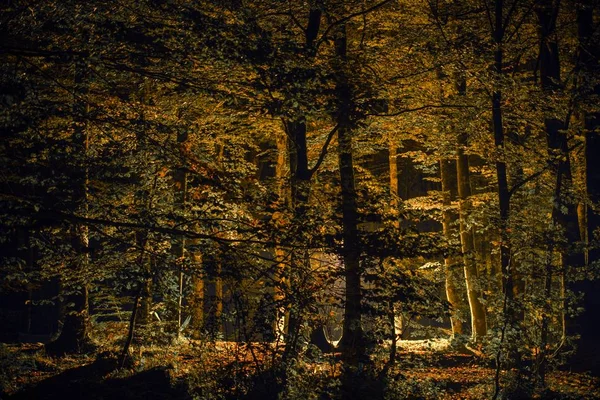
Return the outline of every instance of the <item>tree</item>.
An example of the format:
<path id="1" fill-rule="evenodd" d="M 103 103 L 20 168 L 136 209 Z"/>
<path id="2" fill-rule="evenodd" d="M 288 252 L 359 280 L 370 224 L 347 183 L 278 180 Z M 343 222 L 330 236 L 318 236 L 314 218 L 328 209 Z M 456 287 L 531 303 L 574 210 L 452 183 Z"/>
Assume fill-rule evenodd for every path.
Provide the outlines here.
<path id="1" fill-rule="evenodd" d="M 594 312 L 600 303 L 598 286 L 597 263 L 599 256 L 596 240 L 599 223 L 598 213 L 596 209 L 600 197 L 598 193 L 600 187 L 598 159 L 597 154 L 599 142 L 597 131 L 599 118 L 597 108 L 587 108 L 584 112 L 585 152 L 586 165 L 585 170 L 585 178 L 589 203 L 587 217 L 587 236 L 589 240 L 587 271 L 583 280 L 573 283 L 572 287 L 575 291 L 583 293 L 584 297 L 583 305 L 584 311 L 570 322 L 574 331 L 580 334 L 577 350 L 573 358 L 572 362 L 580 368 L 585 369 L 590 368 L 596 375 L 600 372 L 596 361 L 600 354 L 597 337 L 598 314 Z M 598 11 L 597 4 L 587 5 L 583 3 L 577 3 L 578 45 L 578 63 L 580 67 L 581 79 L 580 89 L 585 100 L 598 96 L 600 86 L 595 79 L 598 71 L 598 56 L 600 52 L 595 35 L 594 22 L 594 13 Z"/>
<path id="2" fill-rule="evenodd" d="M 442 159 L 440 162 L 440 169 L 442 189 L 443 221 L 443 229 L 445 238 L 448 244 L 447 254 L 444 259 L 446 274 L 446 293 L 448 300 L 452 307 L 451 323 L 452 333 L 454 337 L 466 333 L 463 327 L 462 314 L 462 310 L 464 305 L 462 299 L 462 292 L 464 277 L 464 269 L 460 269 L 460 262 L 458 257 L 453 253 L 458 251 L 452 247 L 453 242 L 457 241 L 456 229 L 452 226 L 456 224 L 456 218 L 451 207 L 452 197 L 452 172 L 456 169 L 455 162 L 450 159 Z"/>

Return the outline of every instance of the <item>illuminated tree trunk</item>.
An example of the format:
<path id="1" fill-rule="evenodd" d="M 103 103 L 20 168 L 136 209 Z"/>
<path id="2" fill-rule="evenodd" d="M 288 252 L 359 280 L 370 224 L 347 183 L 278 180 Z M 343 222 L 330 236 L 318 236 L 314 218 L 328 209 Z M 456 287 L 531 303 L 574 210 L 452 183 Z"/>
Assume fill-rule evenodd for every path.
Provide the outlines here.
<path id="1" fill-rule="evenodd" d="M 178 285 L 176 306 L 173 314 L 176 315 L 176 331 L 178 332 L 182 324 L 183 308 L 183 295 L 184 273 L 185 253 L 186 239 L 182 236 L 174 238 L 172 250 L 175 261 L 175 265 L 177 268 L 177 275 Z M 187 189 L 187 173 L 184 168 L 180 166 L 173 171 L 174 192 L 174 207 L 183 215 L 185 212 L 185 205 Z M 179 133 L 177 136 L 177 142 L 182 148 L 187 140 L 187 133 Z"/>
<path id="2" fill-rule="evenodd" d="M 458 134 L 458 145 L 456 167 L 459 204 L 460 238 L 465 280 L 467 295 L 471 317 L 471 328 L 472 340 L 477 343 L 481 341 L 486 334 L 487 330 L 486 312 L 485 307 L 482 302 L 483 295 L 478 271 L 474 233 L 468 222 L 470 216 L 472 205 L 470 198 L 472 194 L 470 179 L 469 157 L 465 154 L 468 138 L 466 133 L 463 132 Z M 459 95 L 465 96 L 467 89 L 466 79 L 462 73 L 457 79 L 456 86 Z"/>
<path id="3" fill-rule="evenodd" d="M 442 189 L 443 209 L 443 231 L 448 247 L 444 260 L 446 278 L 445 285 L 447 298 L 452 308 L 451 320 L 452 334 L 454 336 L 464 334 L 463 322 L 461 317 L 464 306 L 462 299 L 461 292 L 462 287 L 461 282 L 465 279 L 464 274 L 459 257 L 455 253 L 453 243 L 457 241 L 456 229 L 452 227 L 457 218 L 451 209 L 452 197 L 451 191 L 452 183 L 451 175 L 454 166 L 452 160 L 442 159 L 440 163 Z"/>
<path id="4" fill-rule="evenodd" d="M 223 319 L 223 287 L 222 268 L 222 264 L 218 260 L 217 265 L 215 280 L 215 319 L 217 326 L 217 331 L 222 333 Z"/>
<path id="5" fill-rule="evenodd" d="M 475 254 L 474 235 L 472 228 L 468 226 L 467 220 L 471 210 L 471 193 L 470 176 L 468 155 L 464 154 L 462 146 L 466 145 L 466 138 L 463 134 L 460 139 L 457 162 L 457 178 L 459 202 L 460 222 L 460 235 L 465 277 L 469 306 L 471 313 L 472 340 L 479 343 L 486 334 L 487 327 L 486 320 L 486 311 L 482 301 L 482 292 L 479 280 Z"/>
<path id="6" fill-rule="evenodd" d="M 198 244 L 196 243 L 190 243 L 191 263 L 191 292 L 189 302 L 189 310 L 191 318 L 190 324 L 192 335 L 196 336 L 204 330 L 205 317 L 204 313 L 205 297 L 205 285 L 203 267 L 203 261 L 201 252 L 196 249 L 191 250 L 191 246 Z"/>
<path id="7" fill-rule="evenodd" d="M 286 170 L 286 155 L 288 151 L 288 143 L 284 134 L 279 134 L 276 139 L 277 156 L 276 161 L 275 175 L 277 183 L 278 193 L 278 199 L 281 206 L 291 204 L 290 193 L 286 188 L 285 182 Z M 276 268 L 275 274 L 274 297 L 275 304 L 280 305 L 285 301 L 286 294 L 288 290 L 287 286 L 286 271 L 286 253 L 281 246 L 276 245 L 274 250 L 275 254 Z M 278 307 L 275 311 L 274 331 L 277 342 L 284 340 L 285 336 L 285 322 L 289 317 L 286 307 Z"/>
<path id="8" fill-rule="evenodd" d="M 396 143 L 392 140 L 390 140 L 388 145 L 389 151 L 389 174 L 390 186 L 391 204 L 392 212 L 394 215 L 394 226 L 399 227 L 399 195 L 398 172 L 398 152 Z"/>

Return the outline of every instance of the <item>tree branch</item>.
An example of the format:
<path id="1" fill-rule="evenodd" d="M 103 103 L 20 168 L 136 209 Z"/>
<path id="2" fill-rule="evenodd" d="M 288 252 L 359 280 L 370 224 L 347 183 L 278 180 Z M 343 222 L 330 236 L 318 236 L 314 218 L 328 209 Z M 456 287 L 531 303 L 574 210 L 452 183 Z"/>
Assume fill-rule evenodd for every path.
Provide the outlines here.
<path id="1" fill-rule="evenodd" d="M 413 108 L 409 108 L 403 109 L 393 113 L 367 113 L 366 116 L 390 117 L 396 116 L 407 113 L 419 111 L 427 109 L 453 108 L 474 108 L 474 106 L 466 105 L 425 105 Z"/>
<path id="2" fill-rule="evenodd" d="M 338 123 L 329 133 L 323 146 L 321 150 L 321 152 L 317 161 L 313 167 L 309 169 L 309 177 L 310 179 L 315 172 L 316 172 L 322 163 L 323 162 L 328 150 L 328 147 L 339 127 Z"/>
<path id="3" fill-rule="evenodd" d="M 330 33 L 332 29 L 339 25 L 344 23 L 356 17 L 367 14 L 379 8 L 392 1 L 393 0 L 384 0 L 366 9 L 351 14 L 347 16 L 335 21 L 329 25 L 317 43 L 316 47 L 318 48 L 326 39 L 328 34 Z"/>

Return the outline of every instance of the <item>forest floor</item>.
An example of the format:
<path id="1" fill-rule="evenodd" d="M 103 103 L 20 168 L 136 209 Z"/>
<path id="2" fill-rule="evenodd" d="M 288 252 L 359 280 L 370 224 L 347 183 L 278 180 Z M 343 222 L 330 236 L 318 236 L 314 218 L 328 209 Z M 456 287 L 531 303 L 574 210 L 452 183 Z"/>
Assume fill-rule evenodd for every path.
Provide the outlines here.
<path id="1" fill-rule="evenodd" d="M 270 357 L 274 354 L 272 345 L 260 344 L 251 347 L 230 342 L 206 342 L 186 340 L 173 344 L 146 349 L 140 357 L 126 368 L 118 370 L 98 354 L 70 356 L 57 359 L 46 356 L 41 344 L 0 344 L 0 399 L 56 399 L 75 398 L 98 399 L 143 399 L 234 398 L 262 398 L 246 390 L 252 380 L 250 370 L 257 376 L 254 365 L 268 365 Z M 388 385 L 395 394 L 389 398 L 410 399 L 483 399 L 492 397 L 495 371 L 491 364 L 471 354 L 452 351 L 445 340 L 407 340 L 399 343 L 398 362 L 388 375 Z M 600 399 L 600 379 L 584 374 L 562 371 L 552 371 L 547 378 L 548 389 L 543 393 L 530 398 L 575 399 Z M 337 355 L 332 354 L 299 363 L 293 383 L 295 398 L 309 398 L 311 390 L 339 376 L 340 366 Z M 506 372 L 502 378 L 504 383 L 508 380 Z M 321 394 L 320 398 L 329 398 Z"/>

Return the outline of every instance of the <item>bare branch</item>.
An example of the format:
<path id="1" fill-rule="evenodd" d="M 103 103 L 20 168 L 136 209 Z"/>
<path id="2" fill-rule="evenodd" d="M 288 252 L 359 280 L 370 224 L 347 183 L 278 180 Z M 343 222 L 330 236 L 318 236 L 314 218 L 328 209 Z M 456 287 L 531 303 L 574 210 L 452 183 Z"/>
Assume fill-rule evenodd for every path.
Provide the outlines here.
<path id="1" fill-rule="evenodd" d="M 383 1 L 361 11 L 354 13 L 335 21 L 329 25 L 323 34 L 321 38 L 317 43 L 317 48 L 326 40 L 327 36 L 331 31 L 334 28 L 356 17 L 364 15 L 369 13 L 379 8 L 392 1 L 393 0 L 383 0 Z"/>
<path id="2" fill-rule="evenodd" d="M 474 106 L 468 105 L 424 105 L 418 107 L 412 108 L 408 108 L 404 109 L 391 113 L 370 113 L 366 114 L 367 116 L 390 117 L 396 116 L 408 113 L 413 112 L 419 111 L 427 109 L 435 109 L 452 108 L 456 109 L 467 108 L 474 108 Z"/>
<path id="3" fill-rule="evenodd" d="M 328 147 L 339 127 L 338 123 L 329 133 L 325 142 L 321 150 L 321 152 L 317 161 L 313 167 L 309 169 L 309 176 L 312 177 L 312 176 L 318 169 L 322 163 L 323 162 L 328 150 Z"/>

